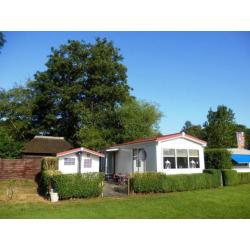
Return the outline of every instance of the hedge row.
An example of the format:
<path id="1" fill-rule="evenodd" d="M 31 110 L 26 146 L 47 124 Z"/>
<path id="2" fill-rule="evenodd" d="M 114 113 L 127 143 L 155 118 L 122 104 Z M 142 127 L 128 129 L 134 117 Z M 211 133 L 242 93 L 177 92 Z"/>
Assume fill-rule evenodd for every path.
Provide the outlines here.
<path id="1" fill-rule="evenodd" d="M 58 175 L 63 174 L 60 171 L 56 170 L 45 170 L 40 173 L 39 187 L 39 192 L 41 195 L 46 196 L 48 195 L 50 190 L 52 187 L 52 180 L 55 175 Z"/>
<path id="2" fill-rule="evenodd" d="M 206 149 L 205 152 L 205 167 L 208 169 L 231 169 L 232 167 L 231 155 L 229 151 L 226 149 Z"/>
<path id="3" fill-rule="evenodd" d="M 225 186 L 229 186 L 241 184 L 245 184 L 250 183 L 250 172 L 245 172 L 247 173 L 242 172 L 238 173 L 237 171 L 233 170 L 222 170 L 223 181 L 223 185 Z"/>
<path id="4" fill-rule="evenodd" d="M 96 197 L 101 195 L 103 189 L 104 173 L 95 173 L 73 174 L 65 174 L 57 173 L 60 171 L 50 171 L 42 171 L 40 182 L 40 191 L 43 195 L 47 195 L 51 187 L 54 191 L 58 193 L 59 199 L 80 198 Z"/>
<path id="5" fill-rule="evenodd" d="M 198 174 L 189 174 L 171 175 L 167 175 L 163 173 L 155 173 L 151 172 L 134 174 L 131 181 L 132 190 L 137 193 L 148 193 L 153 192 L 155 193 L 164 192 L 185 191 L 199 189 L 211 188 L 220 187 L 221 183 L 220 171 L 216 170 L 205 170 L 204 173 Z"/>

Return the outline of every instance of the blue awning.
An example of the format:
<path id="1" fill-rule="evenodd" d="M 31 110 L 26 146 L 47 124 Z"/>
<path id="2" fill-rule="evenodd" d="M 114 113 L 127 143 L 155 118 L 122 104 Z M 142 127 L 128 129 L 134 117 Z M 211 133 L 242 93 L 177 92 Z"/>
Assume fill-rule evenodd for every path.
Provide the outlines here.
<path id="1" fill-rule="evenodd" d="M 236 154 L 232 154 L 231 157 L 232 161 L 233 160 L 237 163 L 250 163 L 250 155 L 244 155 Z"/>

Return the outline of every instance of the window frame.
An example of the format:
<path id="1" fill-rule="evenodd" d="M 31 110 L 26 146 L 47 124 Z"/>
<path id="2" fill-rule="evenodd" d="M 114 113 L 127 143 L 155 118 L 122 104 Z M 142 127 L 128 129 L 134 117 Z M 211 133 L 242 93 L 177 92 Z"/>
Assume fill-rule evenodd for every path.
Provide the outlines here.
<path id="1" fill-rule="evenodd" d="M 189 148 L 179 148 L 163 147 L 162 150 L 162 161 L 161 161 L 163 165 L 162 164 L 162 169 L 165 170 L 170 170 L 187 169 L 199 169 L 201 168 L 200 164 L 201 162 L 200 155 L 200 151 L 199 149 Z M 175 168 L 164 168 L 164 158 L 169 157 L 164 154 L 164 150 L 174 150 L 175 154 L 174 157 L 172 156 L 168 156 L 170 157 L 175 158 Z M 178 161 L 177 150 L 186 150 L 187 152 L 187 156 L 182 158 L 187 158 L 187 167 L 185 168 L 178 168 Z M 199 167 L 193 168 L 190 165 L 190 158 L 197 158 L 199 163 Z M 190 150 L 194 150 L 198 152 L 198 156 L 190 156 Z"/>
<path id="2" fill-rule="evenodd" d="M 86 157 L 88 158 L 84 158 L 83 161 L 83 168 L 89 169 L 92 168 L 92 158 L 90 157 Z M 90 161 L 90 166 L 86 166 L 85 163 L 87 160 Z"/>
<path id="3" fill-rule="evenodd" d="M 63 158 L 64 160 L 64 166 L 75 166 L 76 162 L 76 159 L 73 157 L 65 157 Z M 65 161 L 70 160 L 67 162 Z"/>

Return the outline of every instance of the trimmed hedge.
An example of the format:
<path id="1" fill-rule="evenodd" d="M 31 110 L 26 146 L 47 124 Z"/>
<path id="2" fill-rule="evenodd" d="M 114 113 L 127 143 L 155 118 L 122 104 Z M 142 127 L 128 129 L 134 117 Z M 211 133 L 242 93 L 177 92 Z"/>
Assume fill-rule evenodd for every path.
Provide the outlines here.
<path id="1" fill-rule="evenodd" d="M 231 169 L 232 167 L 231 155 L 229 151 L 225 149 L 206 149 L 205 152 L 205 165 L 206 169 Z"/>
<path id="2" fill-rule="evenodd" d="M 41 166 L 42 171 L 51 170 L 58 170 L 58 158 L 56 157 L 45 157 L 42 159 Z"/>
<path id="3" fill-rule="evenodd" d="M 223 181 L 223 185 L 226 186 L 231 186 L 241 184 L 245 184 L 250 183 L 250 172 L 243 173 L 243 172 L 238 173 L 236 170 L 222 170 Z"/>
<path id="4" fill-rule="evenodd" d="M 133 175 L 131 184 L 133 189 L 135 193 L 146 193 L 155 192 L 153 193 L 165 192 L 184 191 L 200 189 L 220 187 L 221 183 L 220 170 L 207 170 L 203 173 L 197 174 L 187 174 L 171 175 L 167 175 L 163 173 L 155 173 L 151 172 L 143 173 L 137 173 Z"/>
<path id="5" fill-rule="evenodd" d="M 39 183 L 39 187 L 38 189 L 40 194 L 46 196 L 48 195 L 50 190 L 52 186 L 51 187 L 52 182 L 52 178 L 57 175 L 60 175 L 61 173 L 60 171 L 56 170 L 45 170 L 41 172 L 40 177 Z"/>
<path id="6" fill-rule="evenodd" d="M 83 198 L 96 197 L 100 195 L 101 195 L 103 189 L 104 173 L 86 173 L 82 174 L 62 174 L 53 176 L 52 181 L 52 186 L 55 191 L 58 192 L 59 198 L 60 199 L 79 198 Z"/>

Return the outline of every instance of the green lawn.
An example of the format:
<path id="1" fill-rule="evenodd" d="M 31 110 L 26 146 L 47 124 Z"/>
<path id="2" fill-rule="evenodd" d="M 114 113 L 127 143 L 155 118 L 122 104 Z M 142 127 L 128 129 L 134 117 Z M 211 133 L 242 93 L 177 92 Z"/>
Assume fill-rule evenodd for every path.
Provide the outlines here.
<path id="1" fill-rule="evenodd" d="M 123 198 L 102 198 L 61 201 L 53 204 L 40 198 L 27 202 L 16 200 L 10 201 L 0 200 L 0 218 L 250 218 L 250 184 L 232 187 L 228 187 L 215 189 L 163 194 L 136 195 Z M 27 189 L 31 187 L 26 182 Z M 3 187 L 0 182 L 0 189 Z"/>

